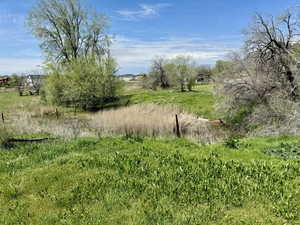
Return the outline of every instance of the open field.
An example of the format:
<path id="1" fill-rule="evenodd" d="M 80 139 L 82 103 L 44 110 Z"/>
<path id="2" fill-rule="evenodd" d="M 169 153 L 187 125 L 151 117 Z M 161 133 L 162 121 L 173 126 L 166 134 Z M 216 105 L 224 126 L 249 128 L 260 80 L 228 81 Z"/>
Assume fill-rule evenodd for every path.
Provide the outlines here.
<path id="1" fill-rule="evenodd" d="M 41 105 L 39 97 L 31 96 L 20 97 L 14 92 L 0 93 L 0 102 L 1 110 L 12 119 L 0 127 L 7 127 L 14 123 L 16 128 L 11 135 L 18 137 L 41 137 L 51 135 L 61 137 L 54 141 L 37 144 L 15 144 L 8 148 L 0 147 L 0 224 L 127 224 L 249 224 L 300 224 L 300 197 L 298 188 L 300 165 L 300 137 L 267 137 L 243 139 L 233 138 L 212 145 L 204 146 L 184 138 L 180 139 L 172 137 L 173 119 L 169 120 L 175 113 L 180 115 L 183 129 L 186 122 L 195 125 L 196 115 L 215 119 L 213 108 L 213 96 L 211 87 L 202 85 L 193 92 L 180 93 L 175 91 L 152 91 L 140 89 L 127 90 L 115 110 L 108 107 L 102 112 L 80 112 L 75 115 L 71 109 L 59 107 L 60 117 L 56 118 L 55 107 Z M 198 135 L 207 139 L 212 130 L 201 126 Z M 153 131 L 164 133 L 156 138 L 151 137 Z M 128 107 L 121 107 L 124 100 L 129 101 Z M 108 131 L 112 134 L 108 137 L 102 134 Z M 185 110 L 190 113 L 181 114 Z M 185 132 L 191 132 L 188 127 Z"/>
<path id="2" fill-rule="evenodd" d="M 146 103 L 167 104 L 174 104 L 179 106 L 183 109 L 191 113 L 194 113 L 204 118 L 213 119 L 218 119 L 214 111 L 214 102 L 213 89 L 211 85 L 197 85 L 192 92 L 184 92 L 184 93 L 174 90 L 165 90 L 155 91 L 143 89 L 133 89 L 126 92 L 129 98 L 129 103 L 132 104 Z"/>
<path id="3" fill-rule="evenodd" d="M 4 225 L 13 224 L 151 224 L 268 224 L 298 224 L 300 220 L 299 169 L 299 160 L 283 161 L 265 154 L 264 150 L 276 148 L 283 143 L 300 146 L 300 139 L 295 137 L 283 137 L 279 138 L 263 138 L 243 140 L 240 149 L 231 149 L 221 144 L 202 147 L 183 139 L 173 140 L 157 140 L 138 138 L 118 138 L 84 139 L 66 142 L 45 143 L 37 145 L 17 146 L 12 150 L 0 150 L 0 223 Z"/>
<path id="4" fill-rule="evenodd" d="M 214 110 L 214 102 L 213 89 L 211 85 L 199 85 L 194 88 L 194 91 L 181 93 L 181 92 L 174 90 L 164 90 L 154 91 L 147 89 L 136 88 L 130 89 L 125 89 L 122 94 L 120 101 L 113 103 L 107 104 L 102 107 L 107 109 L 107 108 L 123 106 L 127 104 L 156 103 L 157 104 L 172 104 L 177 106 L 184 110 L 189 112 L 194 113 L 205 118 L 216 119 L 216 116 Z M 17 92 L 11 91 L 7 92 L 0 92 L 0 110 L 5 112 L 6 111 L 13 111 L 16 109 L 28 108 L 31 109 L 37 106 L 40 106 L 41 104 L 38 96 L 26 96 L 20 97 Z M 67 111 L 72 111 L 72 109 L 59 108 L 60 110 Z"/>

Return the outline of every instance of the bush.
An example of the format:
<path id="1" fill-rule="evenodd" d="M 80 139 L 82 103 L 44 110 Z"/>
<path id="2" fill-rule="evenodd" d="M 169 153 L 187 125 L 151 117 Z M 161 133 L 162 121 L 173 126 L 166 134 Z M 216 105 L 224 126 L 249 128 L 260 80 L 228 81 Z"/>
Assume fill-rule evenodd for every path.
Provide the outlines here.
<path id="1" fill-rule="evenodd" d="M 44 94 L 43 99 L 50 103 L 60 105 L 77 107 L 88 110 L 100 107 L 103 103 L 115 100 L 121 85 L 116 76 L 117 67 L 115 61 L 110 57 L 100 59 L 96 59 L 96 57 L 89 57 L 74 60 L 70 63 L 60 68 L 54 65 L 49 65 L 50 73 L 46 81 L 43 92 Z"/>
<path id="2" fill-rule="evenodd" d="M 240 139 L 241 138 L 236 136 L 232 136 L 228 138 L 225 141 L 225 146 L 230 148 L 233 149 L 239 149 L 241 145 Z"/>

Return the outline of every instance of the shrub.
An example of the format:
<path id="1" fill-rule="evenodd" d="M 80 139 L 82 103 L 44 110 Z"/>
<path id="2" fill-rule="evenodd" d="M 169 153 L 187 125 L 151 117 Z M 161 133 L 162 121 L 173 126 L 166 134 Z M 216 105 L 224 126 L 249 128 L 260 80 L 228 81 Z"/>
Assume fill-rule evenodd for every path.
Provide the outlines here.
<path id="1" fill-rule="evenodd" d="M 44 89 L 44 100 L 53 104 L 77 107 L 88 110 L 100 107 L 103 103 L 115 100 L 118 94 L 118 90 L 121 88 L 121 84 L 115 75 L 117 70 L 115 61 L 110 57 L 99 59 L 95 57 L 88 57 L 74 60 L 61 68 L 53 65 L 49 65 L 50 74 L 46 82 Z"/>
<path id="2" fill-rule="evenodd" d="M 236 136 L 232 136 L 228 138 L 225 141 L 225 146 L 233 149 L 239 149 L 241 145 L 240 140 L 240 138 Z"/>

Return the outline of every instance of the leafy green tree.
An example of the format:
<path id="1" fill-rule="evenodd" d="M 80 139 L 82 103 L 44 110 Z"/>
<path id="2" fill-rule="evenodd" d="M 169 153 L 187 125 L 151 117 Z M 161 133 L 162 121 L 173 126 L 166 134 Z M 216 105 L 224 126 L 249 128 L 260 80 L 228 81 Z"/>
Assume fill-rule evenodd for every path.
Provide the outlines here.
<path id="1" fill-rule="evenodd" d="M 97 57 L 91 57 L 87 58 L 75 59 L 62 69 L 56 68 L 51 65 L 49 67 L 49 75 L 44 90 L 45 95 L 44 99 L 49 102 L 55 104 L 78 107 L 85 110 L 89 110 L 101 107 L 102 104 L 115 99 L 118 94 L 118 90 L 120 89 L 120 83 L 115 75 L 117 71 L 117 66 L 113 58 L 109 57 L 103 58 L 99 61 Z"/>
<path id="2" fill-rule="evenodd" d="M 42 41 L 40 46 L 46 54 L 48 64 L 47 68 L 49 75 L 42 90 L 44 100 L 53 104 L 72 106 L 88 109 L 96 108 L 105 102 L 114 100 L 117 95 L 117 90 L 120 86 L 116 76 L 117 64 L 110 54 L 110 37 L 104 32 L 107 25 L 107 18 L 103 15 L 90 10 L 84 6 L 81 0 L 39 0 L 30 13 L 28 19 L 28 24 L 35 36 Z"/>
<path id="3" fill-rule="evenodd" d="M 81 0 L 39 0 L 29 14 L 27 22 L 28 26 L 36 37 L 41 40 L 41 47 L 47 55 L 47 59 L 53 62 L 69 62 L 80 57 L 85 57 L 92 53 L 100 56 L 106 53 L 109 48 L 110 40 L 104 31 L 107 25 L 107 18 L 103 15 L 90 10 L 82 4 Z"/>
<path id="4" fill-rule="evenodd" d="M 218 60 L 217 62 L 216 60 L 216 63 L 212 70 L 212 73 L 215 75 L 219 74 L 225 71 L 226 71 L 226 69 L 230 66 L 231 62 L 229 61 L 222 60 Z"/>
<path id="5" fill-rule="evenodd" d="M 192 58 L 188 56 L 178 56 L 172 59 L 168 59 L 161 57 L 154 60 L 150 71 L 148 81 L 148 85 L 154 89 L 158 87 L 165 88 L 176 87 L 180 88 L 182 92 L 186 90 L 186 87 L 190 92 L 195 83 L 197 77 L 197 73 L 195 64 Z"/>
<path id="6" fill-rule="evenodd" d="M 189 91 L 191 91 L 197 77 L 197 73 L 195 64 L 190 56 L 178 56 L 175 58 L 170 60 L 170 64 L 173 64 L 173 68 L 172 71 L 169 71 L 169 78 L 173 80 L 174 86 L 179 87 L 182 92 L 185 91 L 186 87 Z"/>
<path id="7" fill-rule="evenodd" d="M 158 57 L 152 61 L 151 69 L 150 69 L 148 86 L 149 86 L 154 89 L 156 89 L 157 87 L 164 88 L 162 89 L 168 88 L 171 86 L 170 81 L 167 75 L 167 72 L 165 68 L 167 61 L 166 59 L 162 57 Z"/>

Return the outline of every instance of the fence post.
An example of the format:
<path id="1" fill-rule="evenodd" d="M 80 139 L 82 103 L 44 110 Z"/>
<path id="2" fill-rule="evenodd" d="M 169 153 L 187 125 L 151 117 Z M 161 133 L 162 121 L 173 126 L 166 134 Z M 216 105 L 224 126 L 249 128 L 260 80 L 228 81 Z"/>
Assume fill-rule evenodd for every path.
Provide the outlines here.
<path id="1" fill-rule="evenodd" d="M 57 108 L 56 107 L 55 112 L 56 118 L 59 119 L 59 113 Z"/>
<path id="2" fill-rule="evenodd" d="M 179 124 L 178 115 L 177 114 L 175 115 L 176 121 L 176 135 L 179 139 L 181 137 L 180 128 Z"/>
<path id="3" fill-rule="evenodd" d="M 2 122 L 5 123 L 4 114 L 2 111 L 1 116 Z"/>

